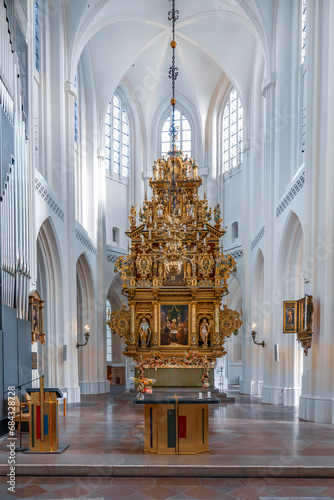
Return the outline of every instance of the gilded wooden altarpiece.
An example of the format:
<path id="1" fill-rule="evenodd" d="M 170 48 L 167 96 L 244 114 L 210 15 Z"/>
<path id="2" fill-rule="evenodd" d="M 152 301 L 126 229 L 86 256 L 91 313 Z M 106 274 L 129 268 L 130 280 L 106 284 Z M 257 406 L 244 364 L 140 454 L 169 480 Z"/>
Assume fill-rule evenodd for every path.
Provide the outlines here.
<path id="1" fill-rule="evenodd" d="M 146 195 L 137 215 L 136 207 L 132 206 L 129 218 L 131 227 L 125 232 L 131 241 L 128 254 L 119 258 L 115 265 L 115 272 L 119 272 L 123 281 L 123 294 L 128 298 L 128 305 L 112 313 L 108 321 L 111 331 L 122 336 L 126 345 L 124 354 L 138 361 L 155 356 L 181 358 L 187 351 L 212 361 L 226 354 L 224 343 L 231 334 L 237 332 L 242 323 L 238 313 L 221 304 L 223 297 L 228 294 L 227 280 L 236 270 L 236 264 L 231 255 L 224 255 L 220 240 L 225 232 L 221 227 L 220 209 L 218 205 L 212 210 L 205 195 L 201 199 L 198 192 L 202 182 L 195 160 L 183 155 L 181 151 L 176 151 L 156 161 L 153 168 L 153 177 L 148 181 L 154 195 L 149 200 Z"/>

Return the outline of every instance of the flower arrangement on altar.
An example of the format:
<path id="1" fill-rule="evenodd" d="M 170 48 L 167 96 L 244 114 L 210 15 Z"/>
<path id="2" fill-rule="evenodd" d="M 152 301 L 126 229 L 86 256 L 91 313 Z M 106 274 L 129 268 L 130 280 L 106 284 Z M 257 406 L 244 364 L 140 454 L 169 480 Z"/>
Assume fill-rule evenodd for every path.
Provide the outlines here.
<path id="1" fill-rule="evenodd" d="M 155 382 L 156 380 L 155 379 L 151 379 L 140 376 L 141 377 L 131 378 L 134 382 L 134 384 L 137 389 L 138 393 L 137 397 L 139 398 L 137 399 L 142 399 L 144 394 L 147 393 L 152 393 L 152 386 Z"/>
<path id="2" fill-rule="evenodd" d="M 203 369 L 202 382 L 202 388 L 208 388 L 210 384 L 210 380 L 209 369 L 214 367 L 214 361 L 209 361 L 206 356 L 198 356 L 195 354 L 190 352 L 186 352 L 184 356 L 160 357 L 159 355 L 153 354 L 152 358 L 147 358 L 139 362 L 137 366 L 139 378 L 144 378 L 144 369 L 156 369 L 162 367 L 176 367 L 180 368 L 185 367 L 197 367 Z"/>

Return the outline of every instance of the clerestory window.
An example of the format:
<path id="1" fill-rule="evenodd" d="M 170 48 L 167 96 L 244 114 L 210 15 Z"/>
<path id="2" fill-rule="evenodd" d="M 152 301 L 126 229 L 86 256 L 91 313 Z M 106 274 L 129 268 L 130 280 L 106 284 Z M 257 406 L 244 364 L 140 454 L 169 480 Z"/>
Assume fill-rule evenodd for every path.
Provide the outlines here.
<path id="1" fill-rule="evenodd" d="M 191 127 L 189 121 L 185 115 L 181 111 L 176 109 L 174 114 L 175 118 L 175 125 L 177 133 L 176 147 L 186 154 L 190 157 L 191 155 L 191 138 L 192 134 Z M 161 155 L 167 155 L 170 150 L 172 146 L 171 141 L 170 129 L 171 125 L 171 113 L 165 121 L 162 129 L 161 140 Z"/>
<path id="2" fill-rule="evenodd" d="M 39 0 L 35 0 L 34 8 L 35 24 L 35 65 L 38 72 L 40 72 L 40 17 Z"/>
<path id="3" fill-rule="evenodd" d="M 232 89 L 225 107 L 223 118 L 223 172 L 226 172 L 234 168 L 243 163 L 243 108 L 239 97 L 236 90 Z"/>
<path id="4" fill-rule="evenodd" d="M 304 63 L 306 56 L 306 51 L 307 31 L 307 0 L 301 0 L 301 7 L 302 11 L 301 20 L 301 63 Z"/>
<path id="5" fill-rule="evenodd" d="M 120 175 L 127 178 L 129 177 L 129 151 L 130 147 L 129 134 L 129 123 L 127 113 L 123 105 L 120 97 L 115 93 L 112 101 L 108 106 L 105 119 L 105 157 L 106 167 L 111 173 Z"/>

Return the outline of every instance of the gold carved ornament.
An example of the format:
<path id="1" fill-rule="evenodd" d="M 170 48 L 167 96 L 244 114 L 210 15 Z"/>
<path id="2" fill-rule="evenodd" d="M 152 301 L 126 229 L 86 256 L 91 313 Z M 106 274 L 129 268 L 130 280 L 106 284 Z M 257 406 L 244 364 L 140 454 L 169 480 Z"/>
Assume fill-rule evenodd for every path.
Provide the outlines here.
<path id="1" fill-rule="evenodd" d="M 216 253 L 215 270 L 215 276 L 221 278 L 221 285 L 223 289 L 224 296 L 228 292 L 227 282 L 230 277 L 232 273 L 236 272 L 236 263 L 234 259 L 231 255 L 223 255 L 223 253 L 218 252 Z"/>
<path id="2" fill-rule="evenodd" d="M 131 341 L 130 336 L 130 312 L 128 308 L 123 304 L 121 309 L 114 311 L 108 315 L 108 319 L 106 323 L 110 329 L 112 334 L 116 333 L 121 336 Z"/>
<path id="3" fill-rule="evenodd" d="M 225 304 L 222 310 L 220 310 L 219 327 L 220 333 L 223 340 L 230 337 L 232 333 L 237 334 L 239 329 L 243 323 L 238 312 L 234 310 L 229 309 Z"/>
<path id="4" fill-rule="evenodd" d="M 45 343 L 46 337 L 44 330 L 44 303 L 36 289 L 35 291 L 31 292 L 29 296 L 29 319 L 31 322 L 31 341 L 32 345 L 35 341 L 39 341 L 43 344 Z"/>
<path id="5" fill-rule="evenodd" d="M 151 272 L 152 266 L 152 260 L 150 256 L 145 253 L 143 253 L 138 256 L 136 260 L 136 266 L 138 274 L 144 279 L 148 277 Z"/>
<path id="6" fill-rule="evenodd" d="M 121 273 L 121 278 L 125 283 L 133 274 L 133 260 L 131 255 L 124 255 L 120 257 L 119 257 L 115 264 L 115 272 L 118 271 Z"/>
<path id="7" fill-rule="evenodd" d="M 304 351 L 305 356 L 308 356 L 308 351 L 311 347 L 312 343 L 313 329 L 313 321 L 314 307 L 313 296 L 305 294 L 305 298 L 298 300 L 299 306 L 299 323 L 297 335 L 297 340 L 301 345 Z"/>
<path id="8" fill-rule="evenodd" d="M 203 278 L 209 278 L 213 271 L 215 262 L 213 258 L 210 254 L 206 252 L 202 256 L 198 258 L 198 264 L 199 272 Z"/>

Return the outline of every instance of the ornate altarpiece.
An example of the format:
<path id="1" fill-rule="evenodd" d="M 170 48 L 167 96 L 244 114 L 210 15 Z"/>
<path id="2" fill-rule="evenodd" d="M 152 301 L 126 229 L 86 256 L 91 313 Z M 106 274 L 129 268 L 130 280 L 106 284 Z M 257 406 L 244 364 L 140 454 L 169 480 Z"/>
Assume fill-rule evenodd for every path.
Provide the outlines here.
<path id="1" fill-rule="evenodd" d="M 224 346 L 226 339 L 237 332 L 242 323 L 238 313 L 221 304 L 222 299 L 228 292 L 227 282 L 231 274 L 236 271 L 236 263 L 230 255 L 224 255 L 219 241 L 225 232 L 221 227 L 220 211 L 218 204 L 212 212 L 205 194 L 202 200 L 197 193 L 203 181 L 198 175 L 198 166 L 192 158 L 184 157 L 181 151 L 176 151 L 155 162 L 149 184 L 153 192 L 151 199 L 146 198 L 139 210 L 139 225 L 137 219 L 136 207 L 132 206 L 129 218 L 131 228 L 125 232 L 132 242 L 127 255 L 120 257 L 115 265 L 115 272 L 120 272 L 123 283 L 123 294 L 128 298 L 128 305 L 112 313 L 107 322 L 113 332 L 124 338 L 126 346 L 124 354 L 142 363 L 155 359 L 173 360 L 173 366 L 184 365 L 185 354 L 197 357 L 197 367 L 200 359 L 211 361 L 226 354 Z"/>

